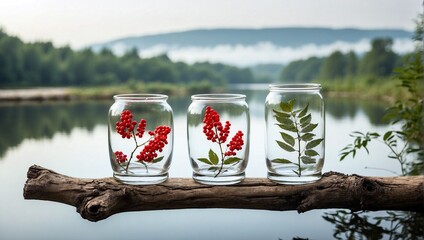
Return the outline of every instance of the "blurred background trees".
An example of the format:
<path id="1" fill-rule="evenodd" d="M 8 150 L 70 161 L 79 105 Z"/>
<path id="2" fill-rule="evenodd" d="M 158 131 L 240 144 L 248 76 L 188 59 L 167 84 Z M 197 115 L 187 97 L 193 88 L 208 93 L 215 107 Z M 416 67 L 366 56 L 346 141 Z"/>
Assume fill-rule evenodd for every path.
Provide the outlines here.
<path id="1" fill-rule="evenodd" d="M 19 38 L 9 35 L 0 29 L 0 87 L 5 88 L 44 86 L 95 86 L 118 85 L 129 83 L 133 84 L 138 82 L 149 83 L 189 84 L 199 82 L 207 82 L 214 86 L 237 83 L 274 82 L 278 81 L 286 83 L 309 82 L 318 82 L 324 84 L 333 84 L 343 82 L 354 82 L 362 81 L 369 84 L 388 79 L 394 68 L 400 65 L 402 57 L 392 50 L 393 40 L 389 38 L 377 38 L 372 40 L 370 50 L 362 55 L 358 55 L 354 52 L 346 52 L 336 51 L 325 57 L 311 57 L 307 59 L 294 61 L 285 66 L 266 65 L 257 67 L 243 68 L 217 63 L 204 62 L 189 64 L 182 62 L 174 62 L 165 54 L 150 58 L 141 58 L 135 48 L 130 50 L 121 56 L 117 56 L 110 49 L 103 49 L 98 52 L 93 52 L 90 48 L 76 51 L 68 47 L 54 47 L 51 42 L 24 43 Z"/>

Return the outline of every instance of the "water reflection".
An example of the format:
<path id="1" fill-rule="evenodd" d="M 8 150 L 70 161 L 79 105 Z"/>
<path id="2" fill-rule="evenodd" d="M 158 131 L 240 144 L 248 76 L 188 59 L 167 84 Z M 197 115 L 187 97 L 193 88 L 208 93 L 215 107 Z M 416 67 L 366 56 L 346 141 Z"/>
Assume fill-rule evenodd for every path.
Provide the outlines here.
<path id="1" fill-rule="evenodd" d="M 107 113 L 110 106 L 110 102 L 98 101 L 89 101 L 79 102 L 72 101 L 68 102 L 34 102 L 0 103 L 0 137 L 0 158 L 4 155 L 8 148 L 18 146 L 24 139 L 35 139 L 52 138 L 55 133 L 64 133 L 68 134 L 76 127 L 80 127 L 91 131 L 97 124 L 107 124 Z"/>
<path id="2" fill-rule="evenodd" d="M 325 97 L 326 109 L 326 113 L 332 116 L 337 119 L 342 119 L 348 117 L 352 119 L 360 112 L 363 112 L 371 124 L 378 126 L 387 124 L 382 121 L 382 117 L 385 113 L 385 109 L 389 106 L 386 103 L 377 101 L 355 100 L 343 98 L 338 99 L 334 98 L 326 99 Z"/>
<path id="3" fill-rule="evenodd" d="M 294 211 L 286 212 L 211 209 L 139 212 L 119 214 L 101 222 L 91 223 L 81 219 L 74 209 L 68 206 L 49 202 L 22 200 L 22 187 L 26 178 L 25 173 L 30 165 L 38 164 L 67 175 L 90 178 L 112 176 L 107 153 L 107 112 L 113 100 L 109 101 L 32 102 L 0 103 L 0 188 L 3 194 L 0 206 L 0 239 L 50 239 L 58 235 L 62 239 L 119 239 L 137 239 L 141 238 L 154 239 L 331 239 L 332 235 L 339 238 L 353 236 L 359 239 L 373 236 L 396 239 L 423 239 L 422 228 L 423 216 L 414 213 L 394 212 L 356 213 L 318 210 L 300 214 Z M 379 148 L 375 154 L 382 159 L 363 160 L 359 159 L 338 162 L 337 157 L 338 151 L 352 140 L 348 135 L 351 131 L 365 129 L 376 131 L 386 131 L 384 123 L 379 121 L 386 106 L 375 101 L 365 101 L 325 98 L 327 117 L 327 142 L 325 171 L 335 171 L 377 176 L 379 172 L 364 170 L 363 165 L 367 164 L 390 169 L 398 169 L 396 162 L 384 158 Z M 263 146 L 264 110 L 264 102 L 268 91 L 242 91 L 246 94 L 251 116 L 252 145 L 247 173 L 248 177 L 266 177 Z M 190 177 L 191 173 L 186 146 L 186 112 L 191 101 L 188 95 L 184 98 L 170 97 L 169 102 L 174 112 L 177 135 L 182 139 L 176 143 L 177 147 L 170 173 L 172 177 Z M 209 234 L 212 226 L 220 235 Z M 238 227 L 232 227 L 232 231 L 228 232 L 228 226 L 233 226 L 236 222 Z M 358 232 L 355 236 L 352 229 Z M 388 176 L 387 172 L 381 174 Z"/>
<path id="4" fill-rule="evenodd" d="M 0 103 L 0 143 L 0 157 L 4 155 L 8 148 L 18 146 L 24 139 L 37 139 L 52 138 L 55 133 L 65 133 L 69 134 L 74 127 L 80 127 L 91 131 L 98 124 L 107 124 L 107 113 L 109 108 L 113 101 L 109 101 L 85 101 L 41 102 L 12 102 Z M 373 125 L 384 125 L 380 118 L 384 115 L 385 104 L 371 101 L 354 101 L 347 99 L 333 99 L 329 98 L 325 99 L 326 105 L 326 114 L 332 116 L 336 119 L 353 118 L 359 113 L 363 113 Z M 251 114 L 262 117 L 265 99 L 268 91 L 244 91 L 240 93 L 246 94 Z M 188 107 L 190 103 L 189 97 L 183 98 L 173 98 L 171 97 L 169 101 L 176 116 L 185 116 Z"/>
<path id="5" fill-rule="evenodd" d="M 411 212 L 389 211 L 385 212 L 380 216 L 373 216 L 366 212 L 355 213 L 342 210 L 324 213 L 323 218 L 334 225 L 334 230 L 333 237 L 336 239 L 424 239 L 424 213 Z"/>

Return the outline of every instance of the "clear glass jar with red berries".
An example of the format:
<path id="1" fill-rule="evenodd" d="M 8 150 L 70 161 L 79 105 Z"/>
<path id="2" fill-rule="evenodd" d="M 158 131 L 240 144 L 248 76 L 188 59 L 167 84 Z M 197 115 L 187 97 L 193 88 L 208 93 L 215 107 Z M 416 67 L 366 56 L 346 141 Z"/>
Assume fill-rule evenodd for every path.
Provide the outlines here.
<path id="1" fill-rule="evenodd" d="M 188 109 L 187 122 L 188 145 L 189 155 L 193 171 L 193 179 L 199 183 L 215 185 L 225 185 L 239 183 L 245 178 L 245 169 L 248 163 L 249 149 L 249 140 L 250 122 L 248 105 L 245 100 L 245 95 L 237 94 L 199 94 L 191 96 L 192 102 Z"/>
<path id="2" fill-rule="evenodd" d="M 143 185 L 160 183 L 168 179 L 168 171 L 172 160 L 173 144 L 173 113 L 171 108 L 167 101 L 168 96 L 159 94 L 122 94 L 114 96 L 115 103 L 111 106 L 108 116 L 109 122 L 108 132 L 110 161 L 113 171 L 114 178 L 121 182 L 128 184 L 138 184 Z"/>

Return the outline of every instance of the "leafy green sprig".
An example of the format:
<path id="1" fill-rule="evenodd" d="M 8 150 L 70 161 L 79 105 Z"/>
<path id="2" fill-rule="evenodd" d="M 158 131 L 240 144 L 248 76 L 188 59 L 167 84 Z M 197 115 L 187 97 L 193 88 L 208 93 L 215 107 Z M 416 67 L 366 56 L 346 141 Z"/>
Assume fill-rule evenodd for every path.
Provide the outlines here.
<path id="1" fill-rule="evenodd" d="M 302 175 L 302 171 L 306 169 L 302 164 L 315 164 L 317 161 L 317 157 L 319 157 L 319 153 L 314 149 L 323 142 L 324 138 L 317 138 L 313 131 L 318 125 L 318 123 L 312 123 L 312 115 L 308 112 L 309 104 L 301 109 L 294 110 L 295 98 L 286 102 L 281 102 L 279 105 L 279 109 L 273 109 L 274 115 L 278 123 L 277 124 L 282 131 L 280 132 L 281 140 L 276 140 L 276 141 L 280 148 L 288 152 L 297 152 L 297 158 L 295 161 L 285 158 L 277 158 L 270 161 L 279 164 L 294 164 L 297 166 L 297 170 L 293 170 L 299 177 Z"/>
<path id="2" fill-rule="evenodd" d="M 354 143 L 348 145 L 340 151 L 340 161 L 344 160 L 347 156 L 352 155 L 353 159 L 357 151 L 363 148 L 369 153 L 367 146 L 373 139 L 378 140 L 386 145 L 390 150 L 388 158 L 397 160 L 400 164 L 402 175 L 411 173 L 417 168 L 419 173 L 423 169 L 424 155 L 424 97 L 422 93 L 422 83 L 424 68 L 422 62 L 422 53 L 414 53 L 406 62 L 404 66 L 395 70 L 396 76 L 400 81 L 400 87 L 405 88 L 409 94 L 409 99 L 397 101 L 392 107 L 387 109 L 384 119 L 390 122 L 391 125 L 401 124 L 400 130 L 394 131 L 388 131 L 384 133 L 382 139 L 380 134 L 373 132 L 362 133 L 357 131 L 352 133 L 350 136 L 354 137 Z M 413 165 L 412 172 L 408 171 L 409 165 Z M 412 158 L 415 158 L 415 161 L 408 161 Z"/>

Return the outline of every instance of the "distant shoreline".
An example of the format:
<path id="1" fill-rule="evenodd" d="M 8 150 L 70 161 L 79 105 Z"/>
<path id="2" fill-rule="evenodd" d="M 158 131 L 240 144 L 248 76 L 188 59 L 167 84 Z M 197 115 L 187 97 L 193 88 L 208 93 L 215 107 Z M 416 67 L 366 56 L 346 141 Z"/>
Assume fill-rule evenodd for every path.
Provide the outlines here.
<path id="1" fill-rule="evenodd" d="M 39 88 L 17 89 L 0 89 L 0 101 L 21 101 L 38 100 L 42 101 L 43 100 L 65 100 L 74 98 L 72 93 L 71 88 L 65 88 L 61 87 L 59 88 Z"/>
<path id="2" fill-rule="evenodd" d="M 129 92 L 127 91 L 119 91 L 119 89 L 115 89 L 115 91 L 110 91 L 110 87 L 105 87 L 106 91 L 91 91 L 90 89 L 67 87 L 50 87 L 46 88 L 39 88 L 17 89 L 0 89 L 0 102 L 15 101 L 43 101 L 66 100 L 95 99 L 103 99 L 112 98 L 112 96 L 121 92 Z M 387 102 L 394 102 L 394 96 L 384 95 L 369 95 L 353 91 L 342 91 L 324 90 L 323 93 L 326 97 L 335 98 L 346 98 L 369 99 L 378 99 Z M 269 84 L 252 84 L 252 86 L 244 85 L 230 86 L 230 90 L 266 90 L 268 85 Z M 172 92 L 165 94 L 172 95 Z"/>

